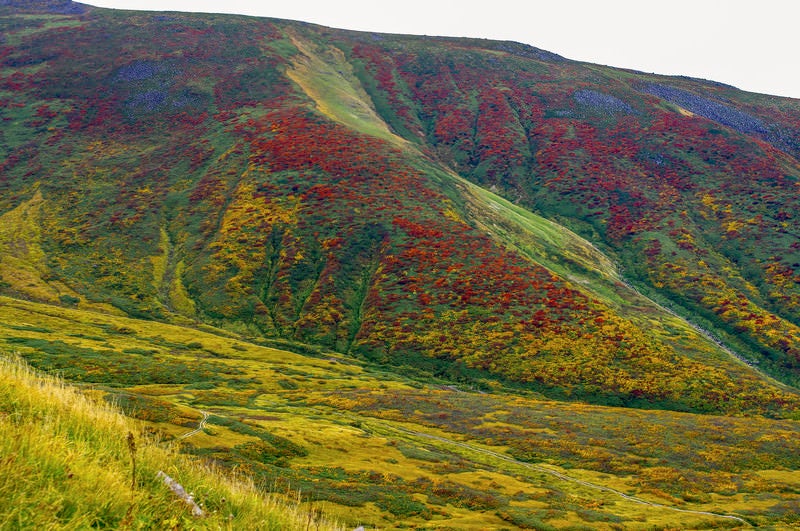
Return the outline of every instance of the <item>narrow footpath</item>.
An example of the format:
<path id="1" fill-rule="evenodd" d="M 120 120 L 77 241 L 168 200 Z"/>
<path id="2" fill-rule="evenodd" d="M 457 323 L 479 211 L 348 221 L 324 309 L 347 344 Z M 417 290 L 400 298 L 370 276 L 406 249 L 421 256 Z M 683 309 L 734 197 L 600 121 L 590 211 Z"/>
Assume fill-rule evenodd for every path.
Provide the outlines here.
<path id="1" fill-rule="evenodd" d="M 205 429 L 207 421 L 210 415 L 207 411 L 199 410 L 203 416 L 198 425 L 197 428 L 194 429 L 177 437 L 176 436 L 176 440 L 182 440 L 188 438 L 197 434 L 201 432 Z"/>

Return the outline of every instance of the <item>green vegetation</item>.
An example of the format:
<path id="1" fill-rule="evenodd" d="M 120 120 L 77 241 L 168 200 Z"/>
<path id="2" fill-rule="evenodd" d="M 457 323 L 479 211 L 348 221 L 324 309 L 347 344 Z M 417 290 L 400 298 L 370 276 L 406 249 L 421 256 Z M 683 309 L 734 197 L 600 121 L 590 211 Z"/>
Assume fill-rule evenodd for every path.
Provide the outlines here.
<path id="1" fill-rule="evenodd" d="M 0 361 L 0 453 L 0 529 L 86 529 L 90 528 L 123 529 L 157 528 L 184 529 L 305 529 L 311 521 L 319 529 L 342 529 L 319 515 L 309 513 L 297 501 L 259 492 L 246 478 L 229 476 L 223 472 L 193 462 L 160 444 L 138 424 L 123 416 L 117 408 L 98 402 L 56 379 L 34 372 L 18 359 L 3 357 Z M 183 503 L 156 474 L 163 471 L 180 483 L 202 509 L 203 516 L 194 516 L 190 505 Z M 131 486 L 132 456 L 136 459 L 135 476 Z"/>
<path id="2" fill-rule="evenodd" d="M 37 390 L 64 387 L 15 383 L 24 402 L 1 389 L 0 422 L 11 430 L 0 465 L 40 474 L 30 488 L 47 491 L 40 503 L 13 474 L 1 493 L 9 525 L 27 527 L 287 527 L 253 506 L 269 491 L 300 526 L 310 530 L 323 513 L 347 526 L 483 529 L 654 529 L 797 525 L 800 403 L 800 236 L 795 229 L 800 175 L 800 107 L 791 100 L 742 93 L 732 88 L 687 78 L 666 78 L 577 63 L 516 43 L 362 34 L 285 21 L 223 15 L 157 14 L 94 9 L 65 15 L 46 0 L 0 6 L 0 350 L 80 387 L 63 393 L 116 419 L 88 431 Z M 217 516 L 196 521 L 154 477 L 159 467 L 183 483 Z M 252 482 L 238 498 L 224 493 L 234 472 Z M 40 377 L 11 363 L 6 371 L 29 383 Z M 78 483 L 102 468 L 97 490 Z M 92 490 L 121 493 L 111 500 L 89 498 Z M 105 403 L 115 404 L 134 421 L 109 412 Z M 206 475 L 204 463 L 215 463 L 221 475 Z M 132 458 L 140 480 L 129 487 Z"/>
<path id="3" fill-rule="evenodd" d="M 56 335 L 79 352 L 82 344 L 101 344 L 132 358 L 160 356 L 163 375 L 173 375 L 175 364 L 194 358 L 193 369 L 214 362 L 213 380 L 198 371 L 184 371 L 180 379 L 163 377 L 161 382 L 132 383 L 124 372 L 88 371 L 95 358 L 74 356 L 73 376 L 80 383 L 88 403 L 115 403 L 140 423 L 113 431 L 123 486 L 128 480 L 126 431 L 136 432 L 141 457 L 159 440 L 169 442 L 196 459 L 213 461 L 222 471 L 233 472 L 278 495 L 300 492 L 300 515 L 322 511 L 351 528 L 363 524 L 385 529 L 399 525 L 525 528 L 525 522 L 537 522 L 557 528 L 579 524 L 604 529 L 616 523 L 627 528 L 725 526 L 741 518 L 754 525 L 788 525 L 793 521 L 798 461 L 797 421 L 712 416 L 546 401 L 527 391 L 484 381 L 482 391 L 458 390 L 454 381 L 430 384 L 429 373 L 413 381 L 383 368 L 335 355 L 302 355 L 257 345 L 236 337 L 167 324 L 5 299 L 0 337 L 29 337 L 28 342 L 8 341 L 0 350 L 15 349 L 32 363 L 40 363 L 70 347 L 40 340 Z M 171 475 L 198 493 L 205 492 L 184 469 Z M 189 437 L 181 438 L 199 425 L 207 413 L 205 428 Z M 217 475 L 201 484 L 211 490 Z M 140 472 L 153 468 L 140 458 Z"/>
<path id="4" fill-rule="evenodd" d="M 707 276 L 690 275 L 690 266 L 663 261 L 671 251 L 692 260 L 689 233 L 630 223 L 615 203 L 596 194 L 615 189 L 610 182 L 599 188 L 579 177 L 600 170 L 628 174 L 639 162 L 629 134 L 642 124 L 618 114 L 634 108 L 621 97 L 586 89 L 579 100 L 565 99 L 539 77 L 558 74 L 559 84 L 583 74 L 582 66 L 524 57 L 516 46 L 506 53 L 476 41 L 441 40 L 439 49 L 413 38 L 366 40 L 356 33 L 328 34 L 316 27 L 254 18 L 181 15 L 173 19 L 98 10 L 77 25 L 41 26 L 41 17 L 19 20 L 5 7 L 0 22 L 26 45 L 5 47 L 3 64 L 14 72 L 0 84 L 2 120 L 15 124 L 0 143 L 7 152 L 0 197 L 0 290 L 8 296 L 186 325 L 199 322 L 253 338 L 335 352 L 464 381 L 501 381 L 554 398 L 700 412 L 777 414 L 770 383 L 685 323 L 629 287 L 621 272 L 651 284 L 648 295 L 716 333 L 770 375 L 792 384 L 792 316 L 766 314 L 783 305 L 770 296 L 739 297 L 758 290 L 729 264 L 724 249 L 705 258 Z M 83 344 L 71 355 L 59 337 L 42 339 L 53 356 L 37 365 L 73 377 L 74 356 L 87 356 L 95 363 L 89 371 L 142 370 L 122 382 L 178 382 L 180 376 L 153 376 L 154 365 L 172 363 L 177 373 L 212 372 L 212 360 L 193 367 L 165 359 L 163 352 L 126 358 L 102 345 Z M 587 112 L 581 119 L 544 119 L 542 107 L 561 109 L 570 102 Z M 670 119 L 659 106 L 651 120 L 662 139 L 646 145 L 646 153 L 658 153 Z M 600 149 L 600 127 L 625 150 L 598 154 L 595 169 L 590 148 Z M 727 326 L 739 318 L 766 326 L 766 340 Z M 568 202 L 572 190 L 600 201 L 591 215 Z M 613 211 L 617 225 L 627 223 L 640 234 L 625 246 L 607 217 Z M 81 52 L 80 61 L 67 57 L 57 43 L 67 39 Z M 786 391 L 781 415 L 792 416 L 799 399 Z M 118 65 L 106 61 L 108 45 L 129 54 Z M 742 388 L 737 401 L 726 392 L 706 395 L 707 385 L 720 389 Z M 647 190 L 643 197 L 674 197 L 665 191 Z M 711 196 L 700 202 L 726 215 Z M 793 247 L 786 231 L 775 244 Z M 441 109 L 430 97 L 448 93 Z M 706 303 L 722 295 L 716 311 Z M 36 73 L 15 66 L 37 65 Z M 41 148 L 28 153 L 33 138 Z M 165 43 L 151 37 L 170 34 Z M 784 274 L 781 286 L 794 286 Z"/>

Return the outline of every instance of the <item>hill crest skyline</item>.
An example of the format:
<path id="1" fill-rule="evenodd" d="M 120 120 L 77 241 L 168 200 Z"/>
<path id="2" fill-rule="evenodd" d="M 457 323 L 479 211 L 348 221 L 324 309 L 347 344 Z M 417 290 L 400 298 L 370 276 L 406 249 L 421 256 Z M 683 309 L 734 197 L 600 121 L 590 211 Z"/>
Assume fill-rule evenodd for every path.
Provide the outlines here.
<path id="1" fill-rule="evenodd" d="M 334 9 L 324 3 L 308 0 L 290 5 L 264 6 L 243 1 L 224 4 L 180 1 L 125 4 L 126 0 L 103 0 L 95 3 L 110 7 L 136 9 L 217 12 L 221 10 L 231 13 L 314 22 L 325 26 L 378 33 L 465 37 L 522 42 L 580 61 L 670 76 L 681 75 L 724 82 L 752 92 L 800 98 L 800 78 L 781 65 L 790 64 L 792 8 L 771 2 L 756 9 L 741 0 L 726 3 L 724 11 L 711 4 L 698 4 L 683 0 L 669 9 L 655 12 L 631 0 L 616 0 L 602 4 L 577 1 L 521 9 L 517 3 L 501 1 L 489 7 L 481 2 L 461 3 L 458 10 L 451 10 L 447 4 L 413 3 L 387 17 L 386 10 L 358 0 L 342 3 Z M 683 13 L 693 13 L 688 19 Z"/>

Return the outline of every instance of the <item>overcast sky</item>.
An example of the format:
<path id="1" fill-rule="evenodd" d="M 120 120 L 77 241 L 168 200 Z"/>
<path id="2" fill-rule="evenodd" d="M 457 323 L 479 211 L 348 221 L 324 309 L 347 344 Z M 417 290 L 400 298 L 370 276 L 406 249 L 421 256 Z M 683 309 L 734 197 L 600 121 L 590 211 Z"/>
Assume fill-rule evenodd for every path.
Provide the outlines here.
<path id="1" fill-rule="evenodd" d="M 664 74 L 684 75 L 724 82 L 749 91 L 800 98 L 800 0 L 506 0 L 407 0 L 389 3 L 376 0 L 83 0 L 95 6 L 142 10 L 235 13 L 306 21 L 333 27 L 376 32 L 447 36 L 461 36 L 520 41 L 577 60 Z"/>

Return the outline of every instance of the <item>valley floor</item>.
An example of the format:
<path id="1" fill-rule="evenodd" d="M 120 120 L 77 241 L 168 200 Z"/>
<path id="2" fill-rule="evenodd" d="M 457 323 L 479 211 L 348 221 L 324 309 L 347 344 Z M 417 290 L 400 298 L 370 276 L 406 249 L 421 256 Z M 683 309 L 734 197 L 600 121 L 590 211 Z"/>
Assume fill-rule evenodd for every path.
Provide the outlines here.
<path id="1" fill-rule="evenodd" d="M 89 397 L 115 402 L 153 431 L 186 452 L 247 477 L 271 492 L 300 492 L 304 510 L 326 513 L 352 527 L 359 525 L 383 529 L 405 527 L 455 529 L 560 529 L 577 526 L 595 529 L 683 529 L 795 525 L 800 511 L 796 494 L 800 489 L 798 421 L 730 417 L 606 407 L 556 401 L 499 388 L 491 392 L 470 390 L 453 383 L 415 380 L 329 352 L 301 355 L 260 345 L 210 327 L 190 328 L 2 298 L 1 350 L 19 354 L 36 368 L 57 373 L 78 384 Z"/>

